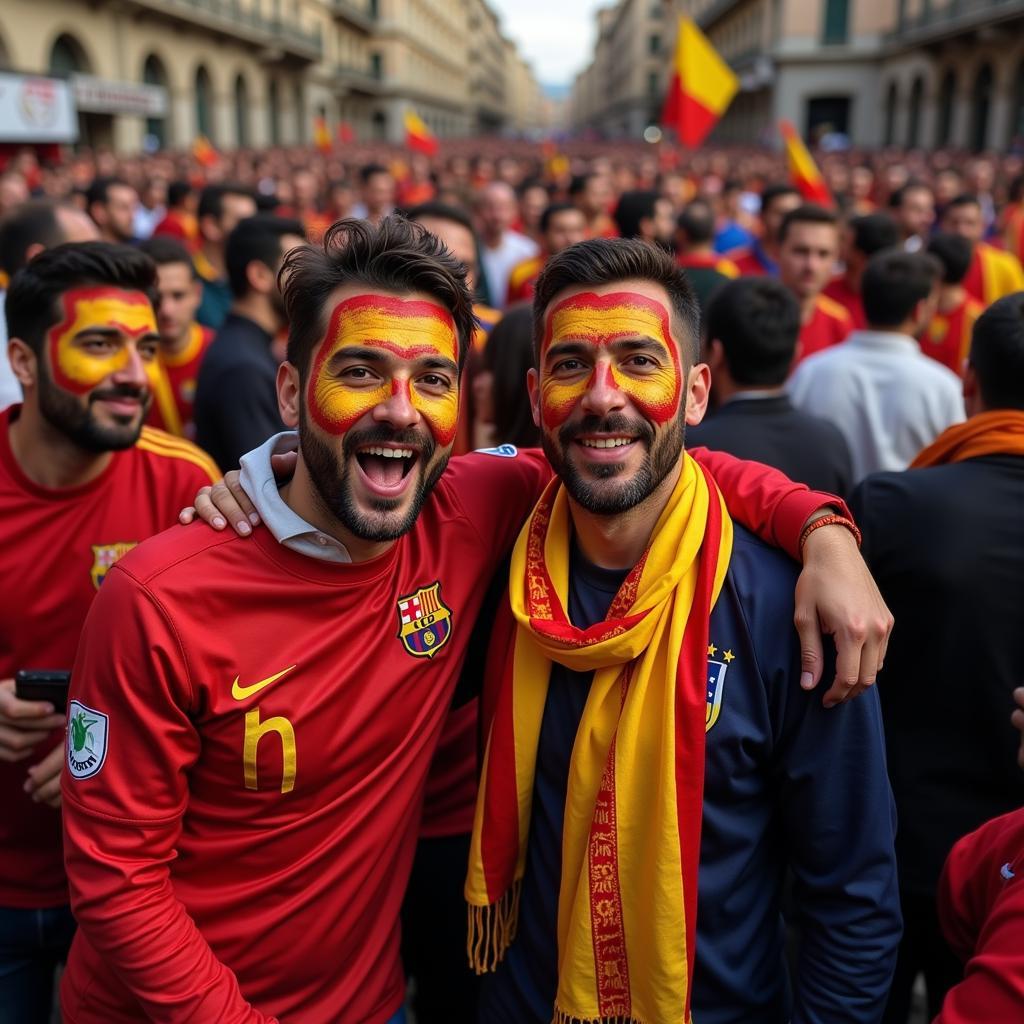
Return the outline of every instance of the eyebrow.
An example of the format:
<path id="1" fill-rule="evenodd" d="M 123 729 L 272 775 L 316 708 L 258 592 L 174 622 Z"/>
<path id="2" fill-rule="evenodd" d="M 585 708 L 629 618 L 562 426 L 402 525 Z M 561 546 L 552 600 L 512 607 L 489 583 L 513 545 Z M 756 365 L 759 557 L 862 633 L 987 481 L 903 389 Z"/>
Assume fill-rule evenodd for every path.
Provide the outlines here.
<path id="1" fill-rule="evenodd" d="M 93 336 L 115 339 L 126 336 L 132 337 L 138 341 L 150 338 L 159 338 L 159 333 L 156 328 L 149 330 L 135 338 L 123 330 L 116 327 L 95 325 L 97 326 L 87 326 L 75 334 L 73 340 L 77 340 L 84 337 Z"/>
<path id="2" fill-rule="evenodd" d="M 632 338 L 623 338 L 614 340 L 607 346 L 615 353 L 622 351 L 661 353 L 665 352 L 665 344 L 647 336 L 642 335 Z M 570 355 L 579 355 L 592 352 L 595 346 L 591 342 L 573 341 L 566 341 L 551 345 L 545 354 L 545 360 Z"/>
<path id="3" fill-rule="evenodd" d="M 328 365 L 332 367 L 349 360 L 355 360 L 377 364 L 388 362 L 388 353 L 380 349 L 367 347 L 347 347 L 335 353 L 328 361 Z M 443 356 L 437 355 L 415 357 L 410 361 L 426 369 L 445 369 L 458 376 L 458 366 L 456 362 Z"/>

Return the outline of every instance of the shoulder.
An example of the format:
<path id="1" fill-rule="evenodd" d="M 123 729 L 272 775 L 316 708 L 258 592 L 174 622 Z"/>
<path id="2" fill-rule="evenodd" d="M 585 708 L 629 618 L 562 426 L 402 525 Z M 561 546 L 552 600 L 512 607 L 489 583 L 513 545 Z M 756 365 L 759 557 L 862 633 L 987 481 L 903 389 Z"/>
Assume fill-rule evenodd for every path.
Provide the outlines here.
<path id="1" fill-rule="evenodd" d="M 157 466 L 161 472 L 191 476 L 202 475 L 204 484 L 220 480 L 221 473 L 213 459 L 203 450 L 188 440 L 171 435 L 157 429 L 147 426 L 142 429 L 139 439 L 132 450 L 139 459 Z"/>
<path id="2" fill-rule="evenodd" d="M 729 564 L 728 573 L 740 595 L 756 593 L 771 598 L 781 598 L 789 610 L 788 619 L 792 618 L 793 593 L 800 568 L 784 551 L 767 544 L 746 528 L 734 521 L 733 549 Z"/>
<path id="3" fill-rule="evenodd" d="M 841 322 L 848 325 L 851 321 L 851 317 L 847 309 L 839 303 L 825 294 L 821 294 L 817 301 L 817 308 L 825 315 L 830 318 Z"/>
<path id="4" fill-rule="evenodd" d="M 520 493 L 525 486 L 530 490 L 533 502 L 552 475 L 552 469 L 540 449 L 522 449 L 510 444 L 503 444 L 492 448 L 482 449 L 454 457 L 450 460 L 438 486 L 442 490 L 467 498 L 482 500 L 495 505 Z"/>
<path id="5" fill-rule="evenodd" d="M 183 572 L 193 579 L 206 571 L 203 564 L 216 560 L 231 546 L 241 539 L 231 531 L 217 532 L 203 525 L 182 526 L 178 525 L 147 539 L 128 552 L 115 566 L 137 585 L 151 591 L 161 578 L 169 574 L 180 577 Z M 100 593 L 107 588 L 107 579 Z"/>
<path id="6" fill-rule="evenodd" d="M 501 311 L 482 303 L 475 303 L 473 307 L 473 313 L 481 327 L 486 331 L 488 331 L 499 322 L 502 316 Z"/>

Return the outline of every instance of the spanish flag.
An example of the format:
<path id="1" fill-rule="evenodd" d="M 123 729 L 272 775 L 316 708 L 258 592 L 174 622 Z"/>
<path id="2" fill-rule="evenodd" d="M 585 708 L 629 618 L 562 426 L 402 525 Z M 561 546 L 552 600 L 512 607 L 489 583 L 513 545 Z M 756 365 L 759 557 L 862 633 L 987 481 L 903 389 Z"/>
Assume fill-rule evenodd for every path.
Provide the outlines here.
<path id="1" fill-rule="evenodd" d="M 672 75 L 662 112 L 662 125 L 676 130 L 680 143 L 689 147 L 698 147 L 711 129 L 725 112 L 739 88 L 739 80 L 690 18 L 680 17 L 677 40 L 672 66 Z"/>
<path id="2" fill-rule="evenodd" d="M 313 133 L 315 146 L 321 153 L 326 154 L 330 153 L 332 149 L 332 141 L 331 134 L 327 126 L 325 118 L 319 116 L 314 119 Z"/>
<path id="3" fill-rule="evenodd" d="M 780 131 L 784 140 L 788 166 L 792 183 L 807 201 L 831 208 L 834 204 L 833 198 L 813 158 L 791 122 L 781 121 Z"/>
<path id="4" fill-rule="evenodd" d="M 408 149 L 429 156 L 435 156 L 438 151 L 438 142 L 425 123 L 411 110 L 405 110 L 404 121 L 406 135 L 405 144 Z"/>
<path id="5" fill-rule="evenodd" d="M 192 146 L 192 155 L 201 166 L 208 168 L 215 166 L 219 160 L 219 155 L 209 140 L 205 135 L 200 134 L 195 139 Z"/>

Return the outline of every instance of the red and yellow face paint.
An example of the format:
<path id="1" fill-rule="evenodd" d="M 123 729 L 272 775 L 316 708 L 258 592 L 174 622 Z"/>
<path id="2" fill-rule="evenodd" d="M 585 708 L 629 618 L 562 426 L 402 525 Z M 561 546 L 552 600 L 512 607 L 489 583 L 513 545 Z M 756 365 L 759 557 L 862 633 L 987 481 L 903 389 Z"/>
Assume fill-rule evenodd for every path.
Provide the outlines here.
<path id="1" fill-rule="evenodd" d="M 64 316 L 47 334 L 54 381 L 61 387 L 75 394 L 84 395 L 98 386 L 105 378 L 125 368 L 131 360 L 131 348 L 125 344 L 112 354 L 96 355 L 75 344 L 75 338 L 90 329 L 116 329 L 135 342 L 145 336 L 158 334 L 155 314 L 148 298 L 142 292 L 97 286 L 69 290 L 60 297 Z M 147 363 L 147 377 L 151 371 Z"/>
<path id="2" fill-rule="evenodd" d="M 576 405 L 600 377 L 606 385 L 621 390 L 649 420 L 659 425 L 669 422 L 678 414 L 682 380 L 678 349 L 671 335 L 668 312 L 662 304 L 642 294 L 624 291 L 602 295 L 583 293 L 562 301 L 549 313 L 541 349 L 541 408 L 544 427 L 555 430 L 569 417 Z M 663 351 L 660 368 L 634 376 L 624 372 L 615 362 L 597 362 L 589 375 L 580 375 L 571 380 L 558 379 L 544 363 L 547 352 L 554 345 L 564 342 L 582 342 L 606 349 L 618 340 L 652 339 Z"/>
<path id="3" fill-rule="evenodd" d="M 437 443 L 445 447 L 454 439 L 458 412 L 458 387 L 454 382 L 445 394 L 433 394 L 417 389 L 407 376 L 389 376 L 383 372 L 378 387 L 353 387 L 351 383 L 328 372 L 331 360 L 351 349 L 376 349 L 410 362 L 428 355 L 458 362 L 458 341 L 454 321 L 448 313 L 430 302 L 377 295 L 359 295 L 340 303 L 333 311 L 327 333 L 314 362 L 307 387 L 307 405 L 314 420 L 324 431 L 337 435 L 344 434 L 369 411 L 401 392 L 427 422 Z"/>

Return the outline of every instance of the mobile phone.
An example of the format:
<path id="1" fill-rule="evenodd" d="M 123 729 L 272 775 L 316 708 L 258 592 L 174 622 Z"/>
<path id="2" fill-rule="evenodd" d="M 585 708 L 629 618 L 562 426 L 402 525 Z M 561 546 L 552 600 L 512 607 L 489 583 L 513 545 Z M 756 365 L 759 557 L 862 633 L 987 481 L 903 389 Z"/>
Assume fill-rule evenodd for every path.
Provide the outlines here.
<path id="1" fill-rule="evenodd" d="M 71 675 L 70 671 L 62 670 L 18 670 L 15 676 L 15 694 L 20 699 L 30 701 L 45 701 L 51 703 L 57 712 L 62 713 L 66 711 L 67 698 Z"/>

